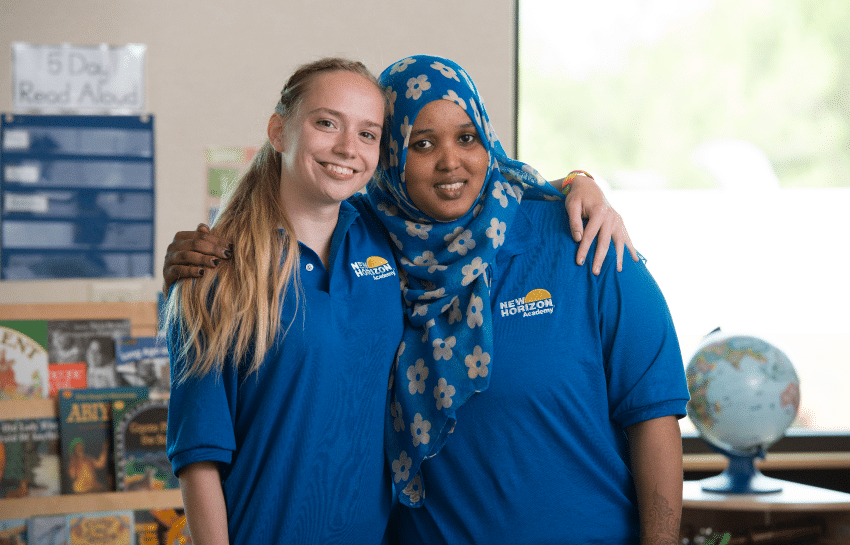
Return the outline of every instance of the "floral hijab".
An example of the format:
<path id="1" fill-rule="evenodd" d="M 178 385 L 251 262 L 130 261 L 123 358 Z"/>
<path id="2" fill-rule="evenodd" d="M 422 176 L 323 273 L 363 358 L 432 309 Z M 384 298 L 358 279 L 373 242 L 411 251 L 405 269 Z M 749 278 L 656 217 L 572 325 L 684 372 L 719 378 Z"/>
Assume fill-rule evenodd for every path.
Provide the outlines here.
<path id="1" fill-rule="evenodd" d="M 484 105 L 472 80 L 462 68 L 448 59 L 420 55 L 403 59 L 385 70 L 378 79 L 390 94 L 382 146 L 386 156 L 368 189 L 369 197 L 394 242 L 399 265 L 406 318 L 404 335 L 390 376 L 388 402 L 390 416 L 385 425 L 385 447 L 400 501 L 413 508 L 423 505 L 424 487 L 419 469 L 423 459 L 436 455 L 455 426 L 455 411 L 475 393 L 487 390 L 491 372 L 493 341 L 490 293 L 490 264 L 494 260 L 513 221 L 523 195 L 540 200 L 564 198 L 531 167 L 507 157 L 489 121 Z M 431 218 L 417 208 L 409 196 L 405 184 L 405 169 L 410 133 L 418 112 L 429 102 L 441 99 L 451 100 L 467 111 L 490 158 L 487 177 L 478 199 L 469 212 L 455 221 L 443 222 Z"/>

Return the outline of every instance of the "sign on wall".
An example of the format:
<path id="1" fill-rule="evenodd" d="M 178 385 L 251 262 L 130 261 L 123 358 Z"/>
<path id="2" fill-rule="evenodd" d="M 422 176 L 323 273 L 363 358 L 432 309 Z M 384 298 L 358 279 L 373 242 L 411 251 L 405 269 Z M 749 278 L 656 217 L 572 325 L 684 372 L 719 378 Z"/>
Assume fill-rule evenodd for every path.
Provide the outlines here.
<path id="1" fill-rule="evenodd" d="M 56 45 L 39 45 L 17 42 L 12 44 L 13 86 L 13 105 L 16 113 L 142 113 L 145 109 L 144 82 L 144 60 L 146 46 L 141 44 L 82 46 L 68 44 Z"/>

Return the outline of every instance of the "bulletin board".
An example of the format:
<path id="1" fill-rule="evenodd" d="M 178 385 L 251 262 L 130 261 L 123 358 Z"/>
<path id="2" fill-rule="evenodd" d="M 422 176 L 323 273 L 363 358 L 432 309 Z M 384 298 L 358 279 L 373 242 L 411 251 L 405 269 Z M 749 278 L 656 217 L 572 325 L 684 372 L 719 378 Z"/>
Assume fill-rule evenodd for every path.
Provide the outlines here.
<path id="1" fill-rule="evenodd" d="M 0 216 L 0 280 L 74 278 L 153 277 L 155 225 L 154 138 L 154 116 L 15 115 L 3 114 L 0 120 L 0 198 L 2 205 Z"/>

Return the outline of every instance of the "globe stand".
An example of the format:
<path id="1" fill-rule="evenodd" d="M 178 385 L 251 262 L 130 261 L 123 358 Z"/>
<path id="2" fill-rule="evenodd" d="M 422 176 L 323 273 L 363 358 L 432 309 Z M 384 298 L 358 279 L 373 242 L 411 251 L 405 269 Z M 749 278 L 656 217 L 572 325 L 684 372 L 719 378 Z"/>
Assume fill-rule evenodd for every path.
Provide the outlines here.
<path id="1" fill-rule="evenodd" d="M 729 459 L 729 463 L 726 469 L 719 475 L 707 478 L 700 481 L 703 491 L 732 494 L 764 494 L 781 492 L 783 481 L 765 476 L 755 466 L 753 461 L 757 458 L 762 459 L 766 456 L 764 450 L 760 448 L 754 454 L 743 454 L 730 452 L 712 445 L 713 449 L 726 455 Z"/>

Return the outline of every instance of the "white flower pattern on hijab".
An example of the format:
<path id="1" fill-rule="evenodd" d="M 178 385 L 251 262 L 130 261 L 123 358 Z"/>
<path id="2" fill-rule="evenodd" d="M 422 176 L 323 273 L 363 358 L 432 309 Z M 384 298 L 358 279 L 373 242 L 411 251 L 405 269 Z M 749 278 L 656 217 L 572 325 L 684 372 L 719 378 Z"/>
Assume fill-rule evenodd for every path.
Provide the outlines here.
<path id="1" fill-rule="evenodd" d="M 423 505 L 426 492 L 420 469 L 422 461 L 437 454 L 456 424 L 455 413 L 473 394 L 487 390 L 492 371 L 492 312 L 490 292 L 491 264 L 503 244 L 523 197 L 540 200 L 564 197 L 533 169 L 506 156 L 472 80 L 460 66 L 445 58 L 417 55 L 400 61 L 381 73 L 380 84 L 393 90 L 382 146 L 390 159 L 379 167 L 367 190 L 371 201 L 395 246 L 406 316 L 404 338 L 389 384 L 384 442 L 388 460 L 392 460 L 393 477 L 399 501 L 414 508 Z M 418 112 L 430 101 L 447 99 L 463 107 L 470 117 L 489 157 L 487 178 L 471 211 L 455 221 L 443 222 L 431 218 L 416 207 L 406 190 L 405 171 L 410 134 Z"/>

